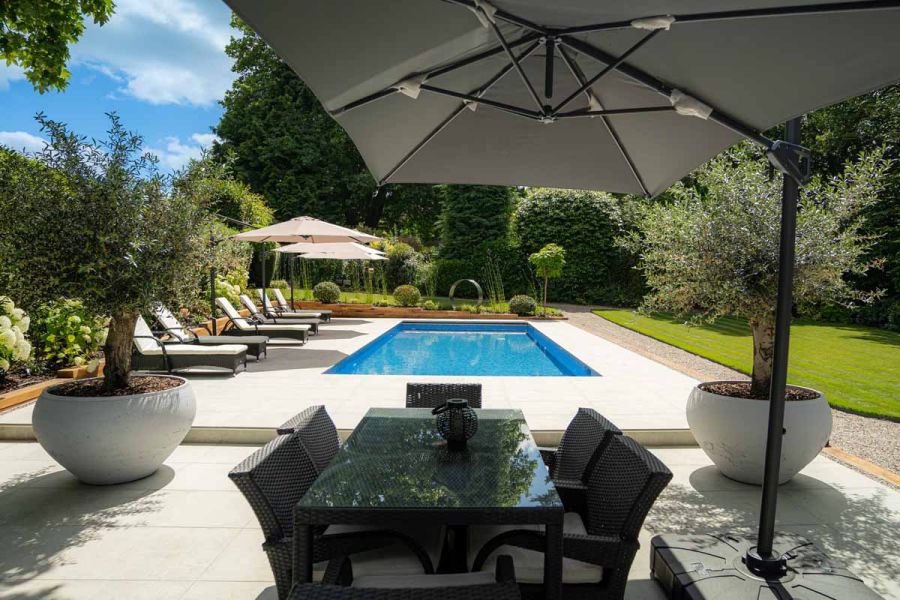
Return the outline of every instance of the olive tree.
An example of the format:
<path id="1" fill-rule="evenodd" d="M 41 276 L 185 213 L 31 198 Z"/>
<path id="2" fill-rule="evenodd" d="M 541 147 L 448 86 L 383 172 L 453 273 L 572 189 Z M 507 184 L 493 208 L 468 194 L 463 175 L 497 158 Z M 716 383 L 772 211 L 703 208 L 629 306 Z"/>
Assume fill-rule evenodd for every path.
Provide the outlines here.
<path id="1" fill-rule="evenodd" d="M 128 387 L 135 322 L 141 313 L 149 311 L 155 302 L 176 303 L 193 293 L 201 278 L 200 270 L 206 249 L 201 229 L 206 215 L 189 195 L 168 190 L 165 179 L 156 173 L 153 156 L 141 153 L 142 138 L 126 131 L 117 116 L 110 115 L 111 124 L 106 142 L 87 141 L 70 132 L 63 124 L 38 116 L 38 120 L 50 140 L 47 149 L 31 158 L 0 149 L 0 262 L 4 270 L 3 283 L 11 294 L 30 305 L 63 297 L 80 298 L 92 313 L 110 315 L 109 331 L 104 349 L 106 361 L 104 387 L 107 392 Z"/>
<path id="2" fill-rule="evenodd" d="M 560 246 L 554 243 L 549 243 L 536 252 L 529 256 L 529 261 L 535 268 L 537 275 L 543 279 L 543 304 L 546 308 L 547 298 L 548 282 L 550 278 L 556 278 L 561 275 L 565 264 L 565 250 Z"/>
<path id="3" fill-rule="evenodd" d="M 768 395 L 772 375 L 778 266 L 782 178 L 771 170 L 764 158 L 745 145 L 717 157 L 694 174 L 692 185 L 677 184 L 664 201 L 647 202 L 634 222 L 634 231 L 618 242 L 637 254 L 650 291 L 641 307 L 648 311 L 667 311 L 690 316 L 693 321 L 711 321 L 724 315 L 746 318 L 753 336 L 752 396 L 762 398 Z M 842 175 L 828 179 L 817 179 L 802 188 L 797 222 L 795 270 L 793 296 L 799 310 L 811 304 L 865 300 L 864 295 L 853 290 L 846 279 L 848 274 L 864 272 L 873 265 L 863 259 L 874 240 L 860 231 L 863 224 L 862 211 L 876 201 L 879 182 L 888 165 L 879 149 L 847 165 Z"/>

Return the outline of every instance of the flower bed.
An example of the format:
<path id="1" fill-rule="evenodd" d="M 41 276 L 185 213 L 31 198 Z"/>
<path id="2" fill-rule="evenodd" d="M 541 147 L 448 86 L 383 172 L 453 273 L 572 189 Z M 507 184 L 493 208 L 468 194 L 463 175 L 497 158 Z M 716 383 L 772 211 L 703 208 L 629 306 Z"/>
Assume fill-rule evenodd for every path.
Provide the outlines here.
<path id="1" fill-rule="evenodd" d="M 299 309 L 306 310 L 332 310 L 332 317 L 339 318 L 353 317 L 380 318 L 409 318 L 440 319 L 467 319 L 488 320 L 492 319 L 511 320 L 532 320 L 536 317 L 523 317 L 510 313 L 477 313 L 455 310 L 427 310 L 417 307 L 377 306 L 369 304 L 345 304 L 341 303 L 327 304 L 311 301 L 295 301 L 294 305 Z M 561 320 L 565 317 L 557 317 L 553 320 Z"/>

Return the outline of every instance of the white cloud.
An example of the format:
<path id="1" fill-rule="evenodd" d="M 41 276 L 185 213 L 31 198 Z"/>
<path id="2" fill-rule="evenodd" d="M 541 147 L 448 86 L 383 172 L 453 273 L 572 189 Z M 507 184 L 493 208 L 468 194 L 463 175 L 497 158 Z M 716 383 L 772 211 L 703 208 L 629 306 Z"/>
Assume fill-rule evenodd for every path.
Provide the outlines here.
<path id="1" fill-rule="evenodd" d="M 214 142 L 221 141 L 215 134 L 209 133 L 196 133 L 191 136 L 192 140 L 204 147 L 211 146 Z"/>
<path id="2" fill-rule="evenodd" d="M 159 159 L 159 165 L 166 170 L 176 171 L 186 166 L 191 159 L 199 159 L 202 155 L 202 151 L 218 139 L 214 134 L 196 133 L 191 136 L 192 143 L 182 143 L 178 137 L 169 137 L 164 139 L 165 147 L 161 149 L 153 148 L 147 148 L 148 152 L 155 154 Z"/>
<path id="3" fill-rule="evenodd" d="M 46 140 L 38 136 L 33 135 L 23 131 L 0 131 L 0 145 L 6 146 L 16 151 L 33 152 L 43 151 Z"/>
<path id="4" fill-rule="evenodd" d="M 210 0 L 118 0 L 116 4 L 116 12 L 106 25 L 99 27 L 92 24 L 88 26 L 82 39 L 72 49 L 72 63 L 86 65 L 124 84 L 119 92 L 153 104 L 185 104 L 206 106 L 221 100 L 232 81 L 231 61 L 223 52 L 232 32 L 229 25 L 230 11 L 222 2 Z M 3 81 L 0 73 L 0 88 Z"/>
<path id="5" fill-rule="evenodd" d="M 10 82 L 21 80 L 25 78 L 24 71 L 20 67 L 7 65 L 3 62 L 0 62 L 0 91 L 8 91 Z"/>

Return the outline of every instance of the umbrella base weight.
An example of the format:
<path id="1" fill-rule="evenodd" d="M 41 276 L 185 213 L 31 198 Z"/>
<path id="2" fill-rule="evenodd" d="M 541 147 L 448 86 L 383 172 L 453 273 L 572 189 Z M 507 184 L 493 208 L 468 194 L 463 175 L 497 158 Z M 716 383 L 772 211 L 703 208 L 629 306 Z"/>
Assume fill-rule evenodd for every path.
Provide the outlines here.
<path id="1" fill-rule="evenodd" d="M 776 534 L 773 552 L 785 558 L 785 568 L 779 575 L 763 578 L 753 573 L 747 566 L 746 556 L 756 547 L 756 536 L 724 534 L 704 535 L 658 535 L 651 540 L 651 575 L 663 589 L 670 600 L 808 600 L 828 598 L 843 599 L 879 600 L 883 598 L 870 589 L 855 575 L 838 564 L 805 538 L 791 534 Z"/>

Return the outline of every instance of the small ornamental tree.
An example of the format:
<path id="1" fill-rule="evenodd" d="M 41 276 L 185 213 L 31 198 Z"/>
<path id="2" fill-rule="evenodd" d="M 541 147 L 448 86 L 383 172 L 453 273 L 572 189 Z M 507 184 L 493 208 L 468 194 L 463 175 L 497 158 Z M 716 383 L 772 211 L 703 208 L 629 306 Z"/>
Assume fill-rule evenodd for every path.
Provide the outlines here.
<path id="1" fill-rule="evenodd" d="M 711 321 L 722 316 L 745 317 L 753 335 L 753 364 L 750 394 L 756 398 L 768 398 L 773 364 L 781 208 L 782 176 L 772 173 L 765 159 L 743 146 L 717 157 L 697 172 L 692 188 L 679 183 L 670 191 L 671 201 L 645 204 L 631 234 L 619 242 L 640 256 L 640 264 L 651 292 L 645 297 L 642 309 L 649 311 L 668 311 L 687 316 L 696 322 Z M 796 234 L 796 253 L 793 294 L 798 310 L 808 305 L 867 299 L 848 285 L 846 275 L 865 272 L 872 265 L 862 260 L 874 239 L 861 234 L 862 211 L 876 201 L 880 180 L 887 166 L 880 150 L 861 156 L 856 163 L 847 165 L 842 175 L 829 180 L 815 180 L 802 188 Z"/>
<path id="2" fill-rule="evenodd" d="M 565 262 L 565 251 L 561 246 L 551 243 L 546 245 L 538 251 L 529 256 L 529 261 L 535 268 L 537 275 L 542 278 L 544 282 L 543 289 L 543 305 L 546 306 L 547 302 L 547 292 L 549 279 L 559 277 L 562 273 Z"/>
<path id="3" fill-rule="evenodd" d="M 175 306 L 194 293 L 202 275 L 206 245 L 202 226 L 208 216 L 189 195 L 167 191 L 164 179 L 156 173 L 153 156 L 141 153 L 142 138 L 126 131 L 117 116 L 110 115 L 111 125 L 106 142 L 88 142 L 69 131 L 63 124 L 38 116 L 38 120 L 50 141 L 48 147 L 33 159 L 0 149 L 0 245 L 0 262 L 9 275 L 2 280 L 12 294 L 30 305 L 63 297 L 80 298 L 91 313 L 111 316 L 105 347 L 104 394 L 128 388 L 134 330 L 137 316 L 150 311 L 156 301 Z"/>

